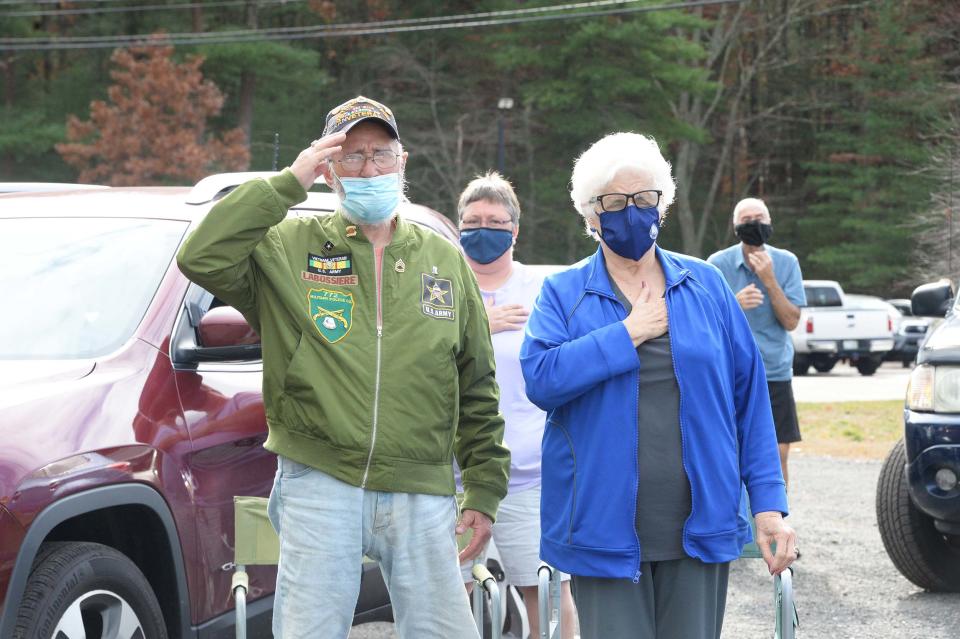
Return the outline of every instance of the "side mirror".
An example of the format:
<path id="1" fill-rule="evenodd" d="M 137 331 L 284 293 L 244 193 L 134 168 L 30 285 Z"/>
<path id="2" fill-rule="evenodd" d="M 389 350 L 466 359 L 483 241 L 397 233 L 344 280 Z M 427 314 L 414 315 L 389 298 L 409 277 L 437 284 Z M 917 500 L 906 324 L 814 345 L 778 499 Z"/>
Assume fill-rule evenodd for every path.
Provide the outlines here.
<path id="1" fill-rule="evenodd" d="M 914 316 L 942 317 L 946 315 L 954 298 L 953 286 L 949 280 L 940 281 L 921 285 L 914 290 L 911 296 L 911 309 Z"/>
<path id="2" fill-rule="evenodd" d="M 221 306 L 209 310 L 200 320 L 198 334 L 201 346 L 207 348 L 255 345 L 260 345 L 260 337 L 249 325 L 241 313 L 232 307 L 226 306 Z"/>

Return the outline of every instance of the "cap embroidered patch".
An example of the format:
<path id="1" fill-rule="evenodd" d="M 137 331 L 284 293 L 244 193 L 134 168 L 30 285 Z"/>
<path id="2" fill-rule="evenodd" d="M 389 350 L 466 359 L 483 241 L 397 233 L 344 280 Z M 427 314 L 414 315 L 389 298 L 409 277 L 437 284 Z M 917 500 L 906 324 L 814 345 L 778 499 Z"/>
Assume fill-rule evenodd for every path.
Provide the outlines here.
<path id="1" fill-rule="evenodd" d="M 381 103 L 363 96 L 358 96 L 330 110 L 326 117 L 323 135 L 326 136 L 336 132 L 347 131 L 361 121 L 371 119 L 379 121 L 386 126 L 393 138 L 399 138 L 396 120 L 392 111 Z"/>

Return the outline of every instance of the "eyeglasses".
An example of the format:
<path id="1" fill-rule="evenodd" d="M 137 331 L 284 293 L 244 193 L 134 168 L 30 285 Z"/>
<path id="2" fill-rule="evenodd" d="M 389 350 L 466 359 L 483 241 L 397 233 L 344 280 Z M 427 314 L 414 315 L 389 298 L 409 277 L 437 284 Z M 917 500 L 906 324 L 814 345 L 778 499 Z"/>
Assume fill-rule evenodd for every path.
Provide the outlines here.
<path id="1" fill-rule="evenodd" d="M 508 219 L 506 220 L 489 220 L 485 223 L 478 220 L 462 220 L 460 224 L 461 228 L 465 230 L 471 230 L 479 228 L 506 229 L 512 225 L 512 220 Z"/>
<path id="2" fill-rule="evenodd" d="M 616 193 L 601 194 L 590 199 L 589 203 L 599 203 L 602 212 L 618 212 L 624 210 L 627 206 L 629 201 L 632 200 L 637 208 L 649 208 L 658 206 L 662 191 L 658 190 L 644 190 L 632 194 Z"/>
<path id="3" fill-rule="evenodd" d="M 371 159 L 376 166 L 381 169 L 393 169 L 397 164 L 400 154 L 392 151 L 384 150 L 379 150 L 374 152 L 372 156 L 368 156 L 358 153 L 345 155 L 339 160 L 335 160 L 346 170 L 352 172 L 362 170 L 367 160 Z"/>

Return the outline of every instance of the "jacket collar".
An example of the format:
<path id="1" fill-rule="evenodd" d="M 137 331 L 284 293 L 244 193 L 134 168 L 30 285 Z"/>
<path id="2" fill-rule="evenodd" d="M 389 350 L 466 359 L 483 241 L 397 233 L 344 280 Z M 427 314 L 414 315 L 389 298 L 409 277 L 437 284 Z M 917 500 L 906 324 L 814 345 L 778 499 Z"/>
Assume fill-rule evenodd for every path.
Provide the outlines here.
<path id="1" fill-rule="evenodd" d="M 585 289 L 590 292 L 616 300 L 618 299 L 612 288 L 605 262 L 602 246 L 598 246 L 597 250 L 591 258 L 589 264 L 589 273 Z M 668 290 L 681 283 L 690 273 L 670 252 L 666 251 L 655 245 L 655 253 L 664 273 L 666 286 Z"/>
<path id="2" fill-rule="evenodd" d="M 365 236 L 360 226 L 347 219 L 339 207 L 334 214 L 336 228 L 341 235 L 352 241 L 360 242 L 369 245 L 369 241 Z M 411 224 L 407 221 L 398 213 L 393 217 L 394 229 L 393 236 L 389 246 L 393 247 L 405 244 L 411 239 L 412 235 Z"/>

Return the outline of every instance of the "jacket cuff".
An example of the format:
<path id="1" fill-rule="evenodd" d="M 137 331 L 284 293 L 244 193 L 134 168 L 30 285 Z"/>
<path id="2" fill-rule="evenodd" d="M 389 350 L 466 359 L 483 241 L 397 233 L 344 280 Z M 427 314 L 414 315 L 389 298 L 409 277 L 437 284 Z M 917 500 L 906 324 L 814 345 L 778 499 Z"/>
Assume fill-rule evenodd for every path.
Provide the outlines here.
<path id="1" fill-rule="evenodd" d="M 473 510 L 484 514 L 489 517 L 492 521 L 496 521 L 497 510 L 502 497 L 490 487 L 483 485 L 472 484 L 464 486 L 464 496 L 460 511 L 469 510 Z"/>
<path id="2" fill-rule="evenodd" d="M 752 513 L 767 512 L 780 512 L 785 518 L 789 514 L 787 503 L 785 487 L 782 482 L 772 482 L 747 487 L 750 501 L 750 509 Z"/>
<path id="3" fill-rule="evenodd" d="M 594 331 L 591 333 L 597 348 L 601 354 L 611 377 L 634 370 L 640 365 L 639 356 L 626 327 L 621 320 Z"/>
<path id="4" fill-rule="evenodd" d="M 281 173 L 268 179 L 268 182 L 273 188 L 279 197 L 282 204 L 285 210 L 306 200 L 307 193 L 302 186 L 299 181 L 289 168 L 285 168 Z"/>

